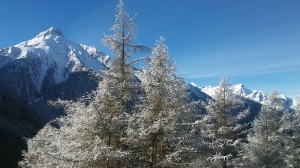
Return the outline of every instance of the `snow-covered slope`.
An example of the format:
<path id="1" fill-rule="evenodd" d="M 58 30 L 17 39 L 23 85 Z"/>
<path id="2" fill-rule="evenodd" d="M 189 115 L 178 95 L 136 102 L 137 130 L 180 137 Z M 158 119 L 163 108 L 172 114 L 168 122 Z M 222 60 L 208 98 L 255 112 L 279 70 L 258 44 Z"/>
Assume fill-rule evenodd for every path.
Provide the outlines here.
<path id="1" fill-rule="evenodd" d="M 231 88 L 233 91 L 233 93 L 241 96 L 247 96 L 253 93 L 252 92 L 252 91 L 248 89 L 242 84 L 237 84 L 239 85 L 232 85 Z"/>
<path id="2" fill-rule="evenodd" d="M 265 93 L 260 90 L 253 90 L 250 94 L 246 96 L 248 98 L 258 102 L 262 103 L 266 100 L 268 99 L 268 94 Z"/>
<path id="3" fill-rule="evenodd" d="M 295 98 L 297 99 L 293 100 L 293 106 L 291 106 L 295 109 L 300 109 L 300 98 Z"/>
<path id="4" fill-rule="evenodd" d="M 250 99 L 263 104 L 268 98 L 268 94 L 267 94 L 260 90 L 251 90 L 247 88 L 242 84 L 238 84 L 236 85 L 231 85 L 231 90 L 232 88 L 233 93 L 239 96 Z M 217 86 L 203 86 L 205 87 L 198 86 L 194 83 L 191 84 L 196 87 L 197 87 L 203 92 L 207 94 L 212 97 L 214 97 L 216 89 L 219 87 Z M 279 95 L 279 97 L 284 103 L 287 107 L 291 107 L 293 104 L 293 100 L 283 95 Z"/>
<path id="5" fill-rule="evenodd" d="M 37 97 L 33 95 L 41 93 L 45 83 L 50 84 L 56 84 L 61 83 L 67 80 L 70 73 L 92 70 L 99 71 L 106 69 L 105 63 L 109 58 L 95 48 L 85 45 L 72 42 L 64 37 L 61 30 L 54 27 L 52 27 L 47 30 L 38 34 L 37 36 L 30 40 L 23 42 L 11 47 L 0 50 L 0 77 L 1 79 L 0 84 L 15 91 L 15 94 L 19 96 L 28 95 L 31 102 Z"/>

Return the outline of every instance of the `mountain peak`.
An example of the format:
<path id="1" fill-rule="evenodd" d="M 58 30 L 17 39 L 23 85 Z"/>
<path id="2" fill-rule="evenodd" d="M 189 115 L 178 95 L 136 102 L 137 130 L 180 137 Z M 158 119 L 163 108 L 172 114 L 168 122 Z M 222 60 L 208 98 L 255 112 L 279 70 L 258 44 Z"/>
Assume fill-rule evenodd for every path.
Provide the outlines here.
<path id="1" fill-rule="evenodd" d="M 241 84 L 237 84 L 236 86 L 243 87 L 245 87 L 244 84 L 240 83 Z"/>
<path id="2" fill-rule="evenodd" d="M 24 42 L 22 42 L 14 46 L 18 47 L 22 47 L 20 48 L 27 47 L 32 47 L 41 46 L 39 47 L 46 46 L 51 46 L 65 43 L 69 43 L 70 41 L 66 39 L 65 38 L 62 33 L 62 32 L 59 28 L 55 27 L 51 27 L 46 30 L 40 33 L 32 39 Z"/>
<path id="3" fill-rule="evenodd" d="M 232 88 L 234 93 L 241 96 L 246 96 L 252 93 L 252 91 L 248 89 L 242 84 L 238 84 L 236 85 L 232 85 L 231 88 Z"/>
<path id="4" fill-rule="evenodd" d="M 59 28 L 55 27 L 51 27 L 45 31 L 41 32 L 38 36 L 41 35 L 45 36 L 49 35 L 62 36 L 62 32 Z"/>
<path id="5" fill-rule="evenodd" d="M 237 89 L 247 89 L 244 84 L 240 83 L 240 84 L 233 85 L 231 86 Z"/>

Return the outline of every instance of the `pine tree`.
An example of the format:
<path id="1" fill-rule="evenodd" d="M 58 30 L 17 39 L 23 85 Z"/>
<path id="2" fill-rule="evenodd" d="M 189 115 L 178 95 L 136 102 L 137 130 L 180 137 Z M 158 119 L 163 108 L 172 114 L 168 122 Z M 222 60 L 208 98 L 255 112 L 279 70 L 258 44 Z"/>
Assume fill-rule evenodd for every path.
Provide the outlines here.
<path id="1" fill-rule="evenodd" d="M 249 162 L 249 167 L 262 167 L 266 168 L 275 167 L 286 167 L 284 160 L 286 154 L 284 149 L 285 141 L 283 132 L 287 128 L 285 124 L 282 124 L 286 121 L 288 115 L 282 103 L 278 98 L 278 92 L 273 92 L 269 97 L 267 101 L 262 107 L 261 111 L 257 119 L 254 120 L 253 125 L 252 131 L 248 136 L 248 144 L 245 145 L 245 151 L 244 156 Z"/>
<path id="2" fill-rule="evenodd" d="M 164 38 L 161 37 L 156 43 L 156 45 L 151 55 L 148 66 L 144 73 L 142 83 L 145 93 L 143 100 L 139 106 L 140 111 L 137 121 L 140 125 L 139 129 L 138 129 L 140 145 L 142 150 L 140 153 L 139 159 L 141 163 L 140 167 L 176 167 L 180 162 L 182 155 L 180 147 L 181 146 L 187 132 L 182 124 L 188 121 L 191 116 L 191 110 L 188 103 L 187 87 L 181 79 L 175 76 L 175 68 L 169 56 L 167 47 Z"/>
<path id="3" fill-rule="evenodd" d="M 204 142 L 208 147 L 208 151 L 207 156 L 209 162 L 209 167 L 220 167 L 225 168 L 232 165 L 232 161 L 237 155 L 239 143 L 241 141 L 240 137 L 241 137 L 244 126 L 240 121 L 245 118 L 250 110 L 238 111 L 244 107 L 240 100 L 233 93 L 226 79 L 222 78 L 214 96 L 212 100 L 208 102 L 207 109 L 207 113 L 198 123 L 201 132 L 200 136 L 203 136 Z"/>

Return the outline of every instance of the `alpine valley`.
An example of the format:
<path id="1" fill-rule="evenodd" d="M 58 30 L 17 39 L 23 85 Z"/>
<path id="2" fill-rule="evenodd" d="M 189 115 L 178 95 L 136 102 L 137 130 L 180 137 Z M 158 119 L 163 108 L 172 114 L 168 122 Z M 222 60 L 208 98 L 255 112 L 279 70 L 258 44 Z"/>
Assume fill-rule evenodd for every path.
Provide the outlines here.
<path id="1" fill-rule="evenodd" d="M 21 151 L 27 148 L 25 138 L 31 138 L 47 123 L 51 120 L 63 114 L 61 110 L 52 108 L 48 103 L 51 100 L 55 100 L 59 99 L 66 100 L 75 100 L 96 89 L 98 85 L 98 79 L 94 78 L 93 73 L 98 72 L 105 71 L 110 60 L 108 56 L 94 47 L 73 42 L 65 38 L 61 30 L 52 26 L 47 30 L 40 33 L 32 39 L 4 49 L 0 49 L 0 145 L 0 167 L 17 167 L 17 161 L 21 159 Z M 245 102 L 245 108 L 250 108 L 252 115 L 247 122 L 253 121 L 264 101 L 268 99 L 268 94 L 258 90 L 250 90 L 241 84 L 231 86 L 233 92 Z M 206 101 L 214 97 L 214 92 L 217 87 L 205 86 L 203 87 L 194 83 L 188 84 L 192 102 L 197 100 Z M 279 96 L 286 106 L 292 110 L 293 100 L 283 95 Z"/>

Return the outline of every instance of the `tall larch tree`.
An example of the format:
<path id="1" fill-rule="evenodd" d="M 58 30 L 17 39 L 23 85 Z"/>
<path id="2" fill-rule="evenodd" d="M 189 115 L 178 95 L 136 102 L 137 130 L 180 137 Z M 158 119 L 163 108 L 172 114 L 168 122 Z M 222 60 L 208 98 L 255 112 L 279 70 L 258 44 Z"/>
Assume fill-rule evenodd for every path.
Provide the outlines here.
<path id="1" fill-rule="evenodd" d="M 233 165 L 233 161 L 237 155 L 239 144 L 241 140 L 240 138 L 242 134 L 245 127 L 241 122 L 248 114 L 250 110 L 239 111 L 244 108 L 244 107 L 240 99 L 235 96 L 230 88 L 230 86 L 225 78 L 222 78 L 218 87 L 212 100 L 210 100 L 206 108 L 207 112 L 199 122 L 198 120 L 198 125 L 201 132 L 200 136 L 203 136 L 203 143 L 209 148 L 206 154 L 207 158 L 206 165 L 204 162 L 203 164 L 209 167 L 220 167 L 225 168 L 229 167 Z"/>
<path id="2" fill-rule="evenodd" d="M 106 35 L 103 39 L 104 44 L 111 49 L 113 56 L 109 69 L 109 70 L 102 75 L 102 85 L 99 94 L 99 99 L 108 114 L 104 116 L 110 116 L 109 122 L 104 124 L 108 134 L 107 145 L 123 151 L 129 150 L 129 145 L 130 141 L 127 134 L 130 123 L 128 121 L 133 112 L 134 103 L 138 101 L 136 96 L 139 89 L 137 80 L 135 78 L 133 65 L 140 60 L 132 60 L 132 56 L 137 52 L 148 52 L 149 50 L 147 47 L 133 44 L 133 39 L 136 33 L 136 28 L 135 24 L 126 11 L 123 0 L 120 0 L 117 9 L 116 21 L 110 30 L 114 33 L 111 35 Z M 120 161 L 117 166 L 122 167 L 126 166 L 126 164 L 130 164 L 127 158 Z M 107 159 L 107 167 L 116 166 Z M 98 107 L 96 103 L 94 107 Z M 102 90 L 108 91 L 106 93 Z"/>
<path id="3" fill-rule="evenodd" d="M 111 62 L 111 66 L 109 67 L 109 71 L 102 76 L 105 78 L 109 78 L 110 81 L 113 82 L 111 87 L 114 87 L 115 91 L 116 103 L 121 105 L 124 110 L 128 112 L 131 108 L 125 108 L 129 105 L 128 103 L 133 99 L 132 95 L 136 88 L 136 83 L 134 80 L 134 70 L 133 66 L 138 60 L 132 61 L 132 56 L 137 52 L 148 52 L 149 50 L 147 47 L 139 45 L 135 45 L 131 42 L 135 36 L 136 32 L 136 27 L 133 21 L 133 18 L 130 18 L 125 9 L 123 0 L 120 0 L 117 9 L 118 13 L 116 16 L 116 21 L 111 30 L 115 33 L 111 35 L 105 35 L 103 39 L 104 44 L 111 49 L 114 57 Z"/>
<path id="4" fill-rule="evenodd" d="M 135 38 L 136 30 L 135 24 L 126 11 L 123 0 L 120 0 L 117 9 L 116 22 L 112 27 L 113 35 L 106 35 L 103 39 L 104 44 L 112 50 L 113 58 L 109 67 L 109 70 L 102 75 L 103 81 L 101 87 L 106 87 L 106 92 L 102 91 L 98 93 L 99 99 L 106 111 L 109 123 L 103 123 L 105 126 L 107 134 L 107 145 L 123 151 L 129 150 L 129 140 L 127 132 L 128 132 L 128 120 L 132 114 L 134 104 L 138 101 L 136 96 L 139 89 L 137 80 L 135 78 L 133 65 L 140 60 L 132 60 L 132 58 L 137 51 L 142 53 L 150 51 L 147 47 L 133 44 L 133 39 Z M 127 159 L 120 160 L 117 166 L 122 167 L 126 166 L 126 164 L 130 164 Z M 107 159 L 107 167 L 116 166 Z"/>
<path id="5" fill-rule="evenodd" d="M 162 36 L 156 43 L 155 47 L 152 52 L 147 68 L 144 72 L 142 81 L 142 85 L 145 91 L 145 95 L 142 101 L 139 105 L 139 110 L 137 122 L 140 126 L 138 131 L 140 144 L 142 150 L 139 159 L 142 167 L 149 167 L 153 168 L 162 167 L 183 167 L 181 165 L 183 155 L 181 148 L 185 140 L 187 131 L 184 125 L 185 121 L 187 123 L 192 115 L 192 109 L 189 105 L 188 101 L 187 86 L 180 78 L 176 77 L 174 64 L 172 62 L 168 53 L 168 49 Z"/>

